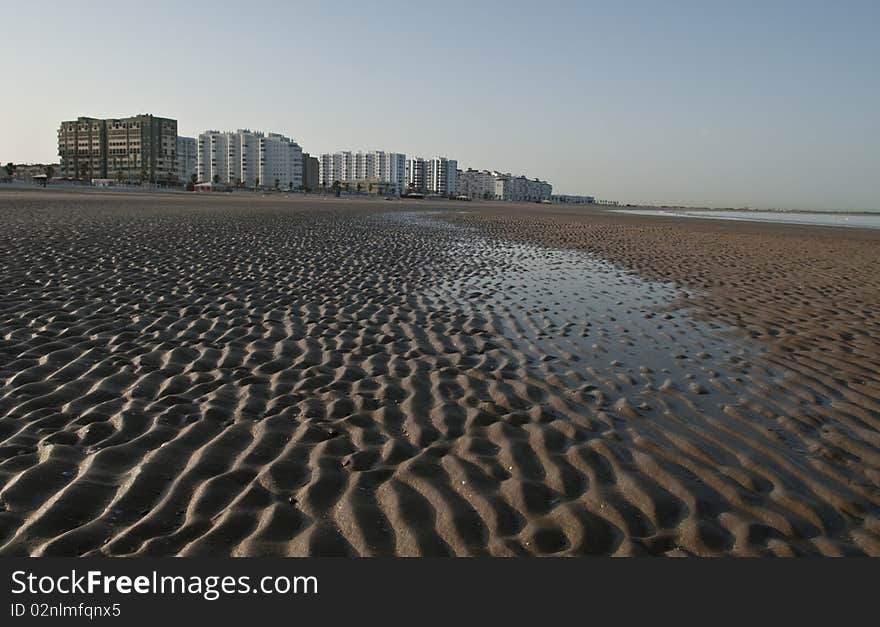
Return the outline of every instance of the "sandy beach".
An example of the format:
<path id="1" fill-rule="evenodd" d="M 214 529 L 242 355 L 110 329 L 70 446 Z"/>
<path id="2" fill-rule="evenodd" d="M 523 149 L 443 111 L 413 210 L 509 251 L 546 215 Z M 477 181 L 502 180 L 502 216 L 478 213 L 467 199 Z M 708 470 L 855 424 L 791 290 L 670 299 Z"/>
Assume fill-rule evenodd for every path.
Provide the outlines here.
<path id="1" fill-rule="evenodd" d="M 592 208 L 469 202 L 352 200 L 291 195 L 183 194 L 0 190 L 0 546 L 0 556 L 198 556 L 845 555 L 880 554 L 880 230 L 627 215 Z"/>

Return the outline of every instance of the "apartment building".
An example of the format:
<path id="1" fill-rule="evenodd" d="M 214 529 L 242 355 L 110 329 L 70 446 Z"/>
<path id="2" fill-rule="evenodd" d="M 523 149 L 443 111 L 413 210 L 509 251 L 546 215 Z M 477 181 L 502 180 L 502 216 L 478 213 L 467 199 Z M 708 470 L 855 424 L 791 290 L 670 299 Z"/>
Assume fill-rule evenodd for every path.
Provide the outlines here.
<path id="1" fill-rule="evenodd" d="M 303 156 L 301 148 L 294 140 L 277 133 L 264 133 L 247 129 L 240 129 L 236 131 L 224 131 L 210 130 L 200 134 L 197 143 L 197 177 L 200 182 L 217 182 L 241 187 L 260 188 L 299 189 L 303 183 Z"/>
<path id="2" fill-rule="evenodd" d="M 319 183 L 320 163 L 318 158 L 312 156 L 308 153 L 303 153 L 303 189 L 307 191 L 313 191 L 317 190 Z"/>
<path id="3" fill-rule="evenodd" d="M 426 183 L 426 176 L 427 164 L 425 159 L 416 157 L 418 158 L 411 158 L 406 161 L 406 188 L 408 192 L 425 193 L 427 188 Z"/>
<path id="4" fill-rule="evenodd" d="M 375 160 L 372 164 L 368 166 L 366 173 L 366 178 L 374 178 L 381 182 L 386 182 L 394 184 L 397 193 L 402 193 L 405 181 L 405 173 L 406 155 L 401 153 L 396 153 L 380 151 L 372 153 Z"/>
<path id="5" fill-rule="evenodd" d="M 58 150 L 61 168 L 60 175 L 64 177 L 86 179 L 106 177 L 106 128 L 105 121 L 100 119 L 87 117 L 80 117 L 75 120 L 62 122 L 58 131 Z"/>
<path id="6" fill-rule="evenodd" d="M 58 152 L 61 159 L 61 176 L 89 180 L 97 178 L 111 178 L 119 181 L 164 183 L 173 182 L 177 176 L 177 120 L 158 117 L 148 114 L 143 114 L 126 118 L 104 119 L 80 117 L 72 121 L 63 121 L 58 131 Z"/>
<path id="7" fill-rule="evenodd" d="M 198 154 L 196 138 L 188 137 L 178 136 L 176 153 L 177 159 L 177 179 L 183 184 L 191 182 L 193 177 L 197 172 L 197 158 Z"/>
<path id="8" fill-rule="evenodd" d="M 466 171 L 457 171 L 457 194 L 467 196 L 473 199 L 491 199 L 526 202 L 550 200 L 553 187 L 545 181 L 487 170 L 481 171 L 470 169 Z"/>
<path id="9" fill-rule="evenodd" d="M 521 202 L 537 202 L 550 199 L 552 192 L 552 187 L 548 182 L 537 179 L 529 179 L 524 176 L 515 176 L 507 174 L 497 176 L 495 183 L 495 198 L 502 200 Z"/>
<path id="10" fill-rule="evenodd" d="M 457 167 L 457 161 L 440 156 L 428 159 L 417 157 L 409 159 L 406 163 L 406 189 L 414 192 L 447 195 L 454 195 L 456 191 Z"/>
<path id="11" fill-rule="evenodd" d="M 326 153 L 321 155 L 319 161 L 319 182 L 322 187 L 331 187 L 334 182 L 345 183 L 352 183 L 360 181 L 373 181 L 381 183 L 391 183 L 390 187 L 382 186 L 401 194 L 405 183 L 406 163 L 406 156 L 401 153 L 378 151 L 358 152 L 343 151 L 335 153 Z"/>
<path id="12" fill-rule="evenodd" d="M 456 195 L 465 196 L 472 199 L 495 199 L 496 187 L 496 181 L 498 173 L 494 171 L 469 169 L 465 171 L 458 170 L 456 180 Z"/>
<path id="13" fill-rule="evenodd" d="M 260 179 L 264 187 L 289 190 L 300 189 L 303 184 L 303 176 L 302 151 L 300 146 L 294 141 L 278 133 L 270 133 L 259 140 L 259 155 Z"/>

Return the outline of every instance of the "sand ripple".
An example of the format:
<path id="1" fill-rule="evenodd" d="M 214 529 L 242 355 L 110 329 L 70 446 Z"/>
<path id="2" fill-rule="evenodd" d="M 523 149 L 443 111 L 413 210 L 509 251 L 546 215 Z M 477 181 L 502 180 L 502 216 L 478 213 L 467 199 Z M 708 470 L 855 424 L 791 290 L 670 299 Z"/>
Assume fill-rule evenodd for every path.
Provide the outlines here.
<path id="1" fill-rule="evenodd" d="M 708 312 L 702 293 L 662 279 L 648 281 L 594 256 L 523 240 L 514 227 L 450 214 L 406 213 L 329 204 L 314 209 L 267 201 L 62 199 L 0 200 L 3 291 L 0 310 L 0 555 L 679 555 L 880 554 L 880 401 L 875 334 L 849 331 L 847 343 L 867 357 L 848 360 L 838 351 L 784 358 L 747 325 Z"/>

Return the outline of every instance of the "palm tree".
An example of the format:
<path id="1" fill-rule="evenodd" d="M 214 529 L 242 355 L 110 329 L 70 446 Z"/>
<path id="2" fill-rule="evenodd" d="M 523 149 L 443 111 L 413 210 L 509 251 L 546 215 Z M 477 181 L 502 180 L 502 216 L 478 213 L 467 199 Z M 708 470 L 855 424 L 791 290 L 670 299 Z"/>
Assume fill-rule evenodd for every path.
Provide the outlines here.
<path id="1" fill-rule="evenodd" d="M 279 190 L 280 180 L 281 179 L 275 178 L 274 181 L 274 188 L 275 190 Z"/>
<path id="2" fill-rule="evenodd" d="M 53 166 L 48 164 L 45 168 L 45 172 L 46 176 L 50 179 L 54 177 L 54 175 L 55 171 Z"/>
<path id="3" fill-rule="evenodd" d="M 192 184 L 194 185 L 196 184 L 198 179 L 197 174 L 193 173 L 190 178 Z"/>
<path id="4" fill-rule="evenodd" d="M 15 171 L 15 167 L 13 163 L 12 162 L 8 162 L 4 167 L 9 177 L 12 178 L 13 175 Z"/>
<path id="5" fill-rule="evenodd" d="M 215 185 L 219 184 L 220 180 L 220 178 L 219 174 L 215 174 L 213 178 L 213 182 Z"/>
<path id="6" fill-rule="evenodd" d="M 332 185 L 332 189 L 335 195 L 335 196 L 339 197 L 341 194 L 341 186 L 340 181 L 336 180 L 337 181 L 334 181 Z"/>

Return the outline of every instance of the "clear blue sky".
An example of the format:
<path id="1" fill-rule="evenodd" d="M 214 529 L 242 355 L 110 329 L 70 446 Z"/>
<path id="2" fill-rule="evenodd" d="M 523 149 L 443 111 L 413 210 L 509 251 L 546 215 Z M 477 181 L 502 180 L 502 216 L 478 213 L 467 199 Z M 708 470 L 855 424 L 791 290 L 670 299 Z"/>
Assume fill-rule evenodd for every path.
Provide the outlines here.
<path id="1" fill-rule="evenodd" d="M 207 128 L 253 128 L 290 134 L 310 153 L 346 149 L 384 149 L 457 158 L 461 167 L 492 168 L 549 179 L 557 192 L 592 194 L 621 201 L 727 206 L 880 209 L 880 2 L 749 1 L 587 2 L 411 2 L 297 2 L 253 0 L 246 2 L 24 2 L 0 0 L 0 50 L 4 64 L 0 102 L 0 162 L 57 161 L 55 132 L 60 121 L 81 115 L 116 116 L 147 112 L 179 119 L 179 133 L 193 135 Z"/>

